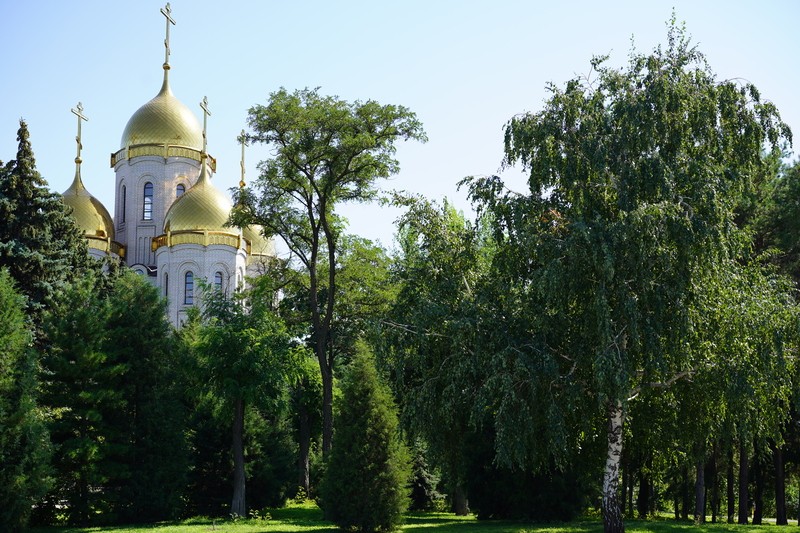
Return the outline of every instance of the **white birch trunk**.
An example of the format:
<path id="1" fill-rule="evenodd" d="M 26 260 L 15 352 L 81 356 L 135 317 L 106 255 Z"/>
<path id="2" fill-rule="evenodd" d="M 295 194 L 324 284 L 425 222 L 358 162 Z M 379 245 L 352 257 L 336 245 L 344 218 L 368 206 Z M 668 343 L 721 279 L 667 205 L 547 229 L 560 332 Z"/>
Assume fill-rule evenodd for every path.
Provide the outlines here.
<path id="1" fill-rule="evenodd" d="M 621 401 L 609 402 L 608 408 L 607 453 L 603 482 L 602 504 L 604 527 L 604 533 L 624 533 L 624 524 L 621 512 L 618 493 L 620 465 L 623 446 L 623 434 L 624 414 Z"/>

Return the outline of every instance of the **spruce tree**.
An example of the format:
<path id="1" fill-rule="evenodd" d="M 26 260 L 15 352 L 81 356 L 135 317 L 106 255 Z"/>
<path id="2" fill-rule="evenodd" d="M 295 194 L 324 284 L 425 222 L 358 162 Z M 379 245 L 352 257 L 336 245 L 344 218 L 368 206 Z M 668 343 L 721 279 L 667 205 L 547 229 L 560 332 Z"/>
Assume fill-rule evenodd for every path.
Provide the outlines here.
<path id="1" fill-rule="evenodd" d="M 104 350 L 113 364 L 123 365 L 125 370 L 118 385 L 124 403 L 108 415 L 108 420 L 121 438 L 115 445 L 114 470 L 122 475 L 112 481 L 118 498 L 113 503 L 117 514 L 123 522 L 150 522 L 176 518 L 182 510 L 188 464 L 188 453 L 185 442 L 186 410 L 181 399 L 186 384 L 181 383 L 181 353 L 166 317 L 166 301 L 160 297 L 159 290 L 143 277 L 126 269 L 113 281 L 109 295 L 109 309 Z"/>
<path id="2" fill-rule="evenodd" d="M 32 335 L 24 314 L 24 298 L 18 294 L 7 271 L 0 269 L 0 531 L 15 532 L 25 528 L 31 513 L 32 506 L 46 492 L 49 482 L 49 443 L 41 415 L 36 406 L 36 372 L 35 355 L 30 346 Z"/>
<path id="3" fill-rule="evenodd" d="M 16 158 L 5 165 L 0 164 L 0 267 L 6 267 L 17 284 L 17 289 L 27 297 L 28 310 L 38 328 L 44 302 L 83 271 L 91 267 L 85 240 L 59 195 L 48 190 L 46 182 L 36 169 L 35 160 L 26 123 L 21 120 L 17 136 L 18 148 Z"/>
<path id="4" fill-rule="evenodd" d="M 41 361 L 48 380 L 43 384 L 44 402 L 56 415 L 50 422 L 51 435 L 57 449 L 54 458 L 56 487 L 39 508 L 42 522 L 52 521 L 55 512 L 65 513 L 68 521 L 75 524 L 126 522 L 152 522 L 176 517 L 181 510 L 188 455 L 184 444 L 184 410 L 181 403 L 177 355 L 159 291 L 146 280 L 128 269 L 110 278 L 89 274 L 63 291 L 44 315 L 44 327 L 50 346 Z"/>
<path id="5" fill-rule="evenodd" d="M 321 488 L 322 500 L 327 517 L 342 528 L 360 531 L 385 531 L 394 529 L 400 522 L 409 502 L 408 482 L 411 476 L 408 451 L 399 434 L 397 412 L 389 387 L 379 378 L 372 352 L 363 344 L 359 344 L 342 386 L 342 392 L 337 425 L 327 469 Z"/>
<path id="6" fill-rule="evenodd" d="M 55 487 L 37 510 L 37 521 L 52 522 L 57 513 L 64 513 L 70 524 L 85 525 L 108 507 L 103 504 L 103 493 L 95 489 L 105 486 L 109 479 L 107 465 L 111 448 L 120 438 L 112 432 L 107 417 L 112 411 L 121 408 L 124 400 L 120 387 L 125 367 L 109 359 L 104 347 L 109 311 L 108 299 L 98 297 L 96 277 L 90 275 L 67 288 L 58 299 L 43 315 L 43 329 L 50 344 L 42 357 L 43 375 L 48 377 L 43 383 L 42 402 L 55 414 L 49 421 L 51 438 L 55 446 L 53 461 L 55 473 Z"/>

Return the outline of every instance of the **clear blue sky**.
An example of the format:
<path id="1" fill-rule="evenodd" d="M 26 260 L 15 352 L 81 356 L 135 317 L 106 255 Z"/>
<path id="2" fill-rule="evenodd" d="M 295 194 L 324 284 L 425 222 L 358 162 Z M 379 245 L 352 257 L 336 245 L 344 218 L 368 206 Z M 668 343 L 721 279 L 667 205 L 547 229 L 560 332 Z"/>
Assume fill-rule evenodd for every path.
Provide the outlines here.
<path id="1" fill-rule="evenodd" d="M 226 191 L 238 183 L 240 150 L 235 137 L 244 128 L 248 107 L 266 101 L 270 91 L 320 86 L 323 94 L 404 105 L 418 114 L 430 139 L 427 144 L 409 143 L 398 148 L 402 171 L 384 186 L 416 192 L 437 199 L 448 197 L 462 210 L 470 207 L 455 185 L 463 176 L 497 173 L 502 157 L 502 127 L 513 114 L 538 110 L 547 95 L 544 86 L 587 73 L 592 55 L 610 54 L 614 65 L 624 65 L 632 42 L 643 53 L 665 41 L 666 25 L 673 8 L 720 79 L 741 78 L 755 83 L 764 97 L 774 102 L 800 142 L 800 0 L 631 2 L 595 1 L 428 0 L 424 1 L 172 1 L 170 5 L 177 25 L 171 28 L 171 85 L 175 95 L 202 118 L 198 103 L 207 95 L 212 115 L 209 120 L 209 152 L 218 159 L 217 186 Z M 0 159 L 7 161 L 15 156 L 18 118 L 27 119 L 39 170 L 57 193 L 66 189 L 74 176 L 76 117 L 69 112 L 80 100 L 90 121 L 83 125 L 82 175 L 87 188 L 113 211 L 114 174 L 109 165 L 109 154 L 118 149 L 122 132 L 130 116 L 157 93 L 161 86 L 165 21 L 159 11 L 164 1 L 126 1 L 0 0 Z M 397 210 L 372 207 L 346 208 L 351 232 L 391 245 Z M 269 155 L 264 147 L 250 147 L 246 155 L 247 181 L 255 180 L 257 161 Z M 513 188 L 524 187 L 519 172 L 507 174 Z"/>

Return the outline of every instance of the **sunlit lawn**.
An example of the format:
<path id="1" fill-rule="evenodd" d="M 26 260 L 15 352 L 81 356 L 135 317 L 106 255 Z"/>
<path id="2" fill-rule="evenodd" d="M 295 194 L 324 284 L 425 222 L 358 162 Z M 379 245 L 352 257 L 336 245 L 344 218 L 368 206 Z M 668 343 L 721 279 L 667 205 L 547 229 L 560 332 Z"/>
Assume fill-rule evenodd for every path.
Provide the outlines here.
<path id="1" fill-rule="evenodd" d="M 168 523 L 146 526 L 95 527 L 91 528 L 56 527 L 32 529 L 30 533 L 81 533 L 98 532 L 131 533 L 204 533 L 212 531 L 222 533 L 278 533 L 335 531 L 336 527 L 322 519 L 322 512 L 312 504 L 269 510 L 270 520 L 239 520 L 235 522 L 229 520 L 198 518 L 176 523 Z M 602 524 L 599 519 L 582 519 L 566 523 L 541 524 L 513 521 L 479 521 L 472 517 L 460 517 L 447 513 L 421 513 L 407 515 L 402 533 L 603 533 Z M 676 522 L 671 520 L 636 521 L 626 521 L 626 531 L 630 533 L 749 533 L 769 530 L 776 531 L 776 525 L 744 526 L 724 524 L 707 524 L 696 526 L 688 522 Z"/>

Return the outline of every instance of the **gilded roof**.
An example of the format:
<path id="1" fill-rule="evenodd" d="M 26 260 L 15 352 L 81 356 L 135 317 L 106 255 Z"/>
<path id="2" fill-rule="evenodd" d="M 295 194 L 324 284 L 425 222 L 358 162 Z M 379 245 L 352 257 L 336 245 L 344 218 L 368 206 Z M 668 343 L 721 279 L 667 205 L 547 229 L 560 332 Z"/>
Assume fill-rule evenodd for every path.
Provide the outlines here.
<path id="1" fill-rule="evenodd" d="M 166 71 L 161 91 L 152 99 L 137 110 L 132 116 L 128 122 L 121 139 L 121 149 L 134 145 L 149 144 L 162 145 L 167 144 L 188 147 L 200 151 L 203 145 L 202 130 L 198 121 L 194 114 L 173 95 L 168 82 Z"/>
<path id="2" fill-rule="evenodd" d="M 88 192 L 82 182 L 78 167 L 72 184 L 62 195 L 63 203 L 73 208 L 72 214 L 78 226 L 87 236 L 108 237 L 114 239 L 114 228 L 113 221 L 107 210 L 102 203 Z"/>
<path id="3" fill-rule="evenodd" d="M 275 250 L 273 241 L 263 236 L 263 228 L 259 225 L 250 225 L 252 226 L 247 226 L 242 229 L 242 236 L 250 243 L 251 249 L 251 255 L 260 255 L 275 256 Z"/>
<path id="4" fill-rule="evenodd" d="M 203 162 L 200 176 L 196 184 L 174 202 L 166 214 L 164 232 L 172 232 L 192 230 L 222 231 L 234 234 L 239 234 L 238 228 L 226 226 L 232 207 L 231 203 L 227 196 L 214 186 L 208 177 L 206 162 Z"/>

